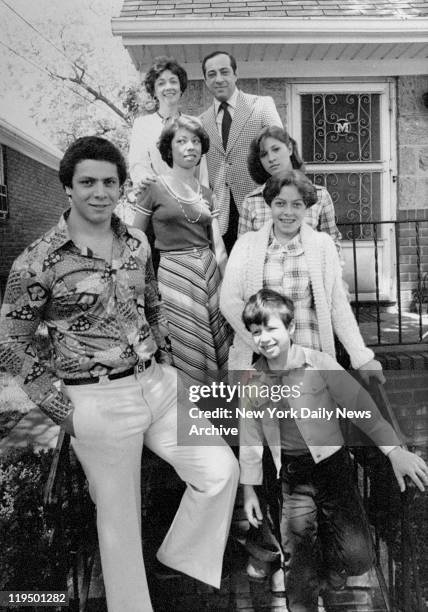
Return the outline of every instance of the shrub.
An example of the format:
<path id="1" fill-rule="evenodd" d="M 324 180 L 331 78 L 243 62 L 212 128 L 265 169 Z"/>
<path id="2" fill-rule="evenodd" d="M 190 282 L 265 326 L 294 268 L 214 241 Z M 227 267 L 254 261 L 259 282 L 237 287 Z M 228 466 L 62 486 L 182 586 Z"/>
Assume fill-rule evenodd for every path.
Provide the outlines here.
<path id="1" fill-rule="evenodd" d="M 64 589 L 67 572 L 71 565 L 71 553 L 78 548 L 79 543 L 87 543 L 93 530 L 93 509 L 86 490 L 82 491 L 75 486 L 63 487 L 60 502 L 54 512 L 43 505 L 43 495 L 53 456 L 53 450 L 36 452 L 30 447 L 22 449 L 15 449 L 0 458 L 0 590 L 52 590 L 60 588 L 60 584 L 54 582 L 59 576 L 63 576 L 62 590 Z M 56 528 L 56 520 L 59 516 L 62 512 L 64 529 L 61 535 Z M 71 473 L 71 485 L 77 477 L 78 466 L 73 463 Z"/>

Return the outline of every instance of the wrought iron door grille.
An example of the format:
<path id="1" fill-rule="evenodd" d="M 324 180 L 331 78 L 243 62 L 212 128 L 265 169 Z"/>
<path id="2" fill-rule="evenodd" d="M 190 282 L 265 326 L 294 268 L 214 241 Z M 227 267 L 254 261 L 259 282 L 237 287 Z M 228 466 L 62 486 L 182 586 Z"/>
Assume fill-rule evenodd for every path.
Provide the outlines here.
<path id="1" fill-rule="evenodd" d="M 354 238 L 358 240 L 373 240 L 373 229 L 371 225 L 366 224 L 355 226 L 356 221 L 369 222 L 380 217 L 380 203 L 381 185 L 379 172 L 361 172 L 309 172 L 308 176 L 313 183 L 325 187 L 331 196 L 335 208 L 336 222 L 342 224 L 341 230 L 343 239 L 350 240 Z"/>
<path id="2" fill-rule="evenodd" d="M 303 144 L 303 157 L 307 163 L 359 163 L 380 161 L 380 141 L 379 134 L 380 112 L 380 95 L 367 93 L 334 93 L 320 94 L 302 94 L 302 110 L 303 132 L 305 136 Z"/>

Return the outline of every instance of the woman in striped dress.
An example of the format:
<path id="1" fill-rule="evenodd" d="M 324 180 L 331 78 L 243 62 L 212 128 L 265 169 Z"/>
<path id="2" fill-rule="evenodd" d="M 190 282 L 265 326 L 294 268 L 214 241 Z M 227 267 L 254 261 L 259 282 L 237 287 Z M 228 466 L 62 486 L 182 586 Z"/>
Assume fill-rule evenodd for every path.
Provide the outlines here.
<path id="1" fill-rule="evenodd" d="M 133 225 L 145 231 L 151 217 L 155 236 L 155 246 L 160 252 L 158 281 L 169 324 L 174 365 L 189 377 L 189 382 L 197 381 L 203 383 L 226 375 L 228 353 L 230 342 L 230 329 L 219 311 L 219 287 L 227 259 L 217 220 L 218 210 L 208 189 L 200 185 L 194 175 L 194 169 L 209 146 L 209 137 L 197 119 L 182 115 L 175 119 L 162 131 L 158 145 L 162 158 L 172 169 L 169 174 L 158 175 L 156 182 L 149 185 L 140 193 Z"/>

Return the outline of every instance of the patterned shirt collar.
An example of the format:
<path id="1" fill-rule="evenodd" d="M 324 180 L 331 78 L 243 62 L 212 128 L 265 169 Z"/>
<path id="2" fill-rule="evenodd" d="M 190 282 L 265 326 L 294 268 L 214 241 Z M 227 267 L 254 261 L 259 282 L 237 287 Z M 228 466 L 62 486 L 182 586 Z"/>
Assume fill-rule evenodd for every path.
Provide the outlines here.
<path id="1" fill-rule="evenodd" d="M 69 209 L 63 213 L 54 229 L 51 239 L 51 245 L 49 249 L 50 253 L 54 252 L 61 248 L 70 242 L 75 244 L 70 235 L 67 221 L 71 209 Z M 111 227 L 113 231 L 118 238 L 123 238 L 132 237 L 127 228 L 126 224 L 123 223 L 118 216 L 113 213 L 111 220 Z"/>

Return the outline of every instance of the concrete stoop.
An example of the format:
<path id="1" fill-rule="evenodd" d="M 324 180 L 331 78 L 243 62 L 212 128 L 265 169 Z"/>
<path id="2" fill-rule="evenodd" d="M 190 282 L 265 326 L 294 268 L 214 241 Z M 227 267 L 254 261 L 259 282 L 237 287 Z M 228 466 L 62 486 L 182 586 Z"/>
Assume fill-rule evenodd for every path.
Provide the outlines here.
<path id="1" fill-rule="evenodd" d="M 345 589 L 338 591 L 326 591 L 322 596 L 324 608 L 325 612 L 387 612 L 387 608 L 378 582 L 375 569 L 371 569 L 370 571 L 362 575 L 348 578 Z"/>
<path id="2" fill-rule="evenodd" d="M 401 345 L 379 346 L 372 347 L 375 353 L 376 357 L 381 363 L 384 370 L 419 370 L 423 371 L 428 369 L 428 344 L 414 344 L 405 346 Z"/>
<path id="3" fill-rule="evenodd" d="M 361 587 L 347 587 L 341 591 L 332 591 L 322 595 L 323 606 L 324 612 L 388 612 L 385 604 L 381 601 L 378 593 L 373 589 Z"/>
<path id="4" fill-rule="evenodd" d="M 241 559 L 237 559 L 237 563 L 229 577 L 222 582 L 221 589 L 217 590 L 185 576 L 164 580 L 158 580 L 151 574 L 149 563 L 147 573 L 153 605 L 155 612 L 288 612 L 285 598 L 271 593 L 269 582 L 257 583 L 248 581 Z M 319 612 L 387 612 L 376 578 L 375 573 L 372 571 L 360 577 L 349 578 L 345 589 L 340 591 L 330 591 L 323 593 L 319 600 Z M 107 612 L 106 603 L 104 597 L 101 571 L 99 558 L 95 560 L 86 612 Z"/>

